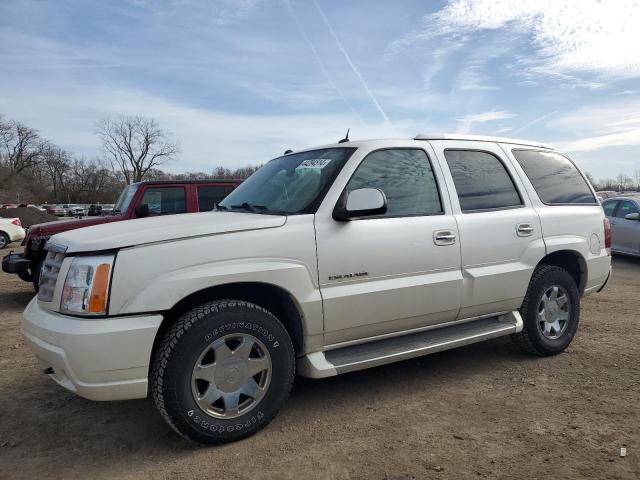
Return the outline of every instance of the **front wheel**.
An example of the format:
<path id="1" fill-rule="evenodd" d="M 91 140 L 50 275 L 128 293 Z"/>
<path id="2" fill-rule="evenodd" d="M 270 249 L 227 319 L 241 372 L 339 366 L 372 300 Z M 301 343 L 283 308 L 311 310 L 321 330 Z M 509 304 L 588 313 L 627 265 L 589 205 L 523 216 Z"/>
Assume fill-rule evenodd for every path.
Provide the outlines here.
<path id="1" fill-rule="evenodd" d="M 220 300 L 201 305 L 182 316 L 166 333 L 155 352 L 150 375 L 151 391 L 155 405 L 166 421 L 181 435 L 198 443 L 215 444 L 237 440 L 249 436 L 268 424 L 286 401 L 293 383 L 295 367 L 295 355 L 291 340 L 285 328 L 275 316 L 258 306 L 244 301 Z"/>
<path id="2" fill-rule="evenodd" d="M 563 268 L 551 265 L 541 265 L 535 270 L 529 285 L 528 290 L 520 310 L 524 323 L 522 331 L 511 336 L 515 343 L 524 351 L 541 356 L 556 355 L 566 349 L 573 339 L 578 327 L 580 312 L 580 298 L 577 286 L 572 276 Z"/>

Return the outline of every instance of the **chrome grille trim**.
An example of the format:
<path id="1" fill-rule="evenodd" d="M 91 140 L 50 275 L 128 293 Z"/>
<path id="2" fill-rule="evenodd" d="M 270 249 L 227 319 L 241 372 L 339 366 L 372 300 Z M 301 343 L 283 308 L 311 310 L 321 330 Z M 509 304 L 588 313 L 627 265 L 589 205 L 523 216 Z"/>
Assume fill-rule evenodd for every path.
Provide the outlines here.
<path id="1" fill-rule="evenodd" d="M 49 248 L 51 245 L 47 243 L 47 255 L 42 265 L 39 282 L 38 300 L 45 302 L 52 302 L 55 288 L 58 277 L 65 255 L 66 246 L 63 251 L 53 250 Z"/>

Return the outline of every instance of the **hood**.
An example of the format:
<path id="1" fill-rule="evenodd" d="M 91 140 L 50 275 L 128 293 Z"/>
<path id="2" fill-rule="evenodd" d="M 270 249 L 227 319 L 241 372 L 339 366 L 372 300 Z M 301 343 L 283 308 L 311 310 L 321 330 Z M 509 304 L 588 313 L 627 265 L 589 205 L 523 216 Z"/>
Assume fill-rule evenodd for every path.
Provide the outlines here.
<path id="1" fill-rule="evenodd" d="M 67 246 L 67 252 L 78 252 L 107 250 L 166 241 L 178 240 L 194 237 L 279 227 L 286 223 L 286 216 L 279 216 L 232 212 L 215 212 L 195 213 L 153 217 L 109 223 L 56 234 L 50 241 L 57 244 Z"/>
<path id="2" fill-rule="evenodd" d="M 32 225 L 29 230 L 29 235 L 37 235 L 39 236 L 46 235 L 50 236 L 60 232 L 106 223 L 110 221 L 108 217 L 91 217 L 89 218 L 54 221 Z"/>

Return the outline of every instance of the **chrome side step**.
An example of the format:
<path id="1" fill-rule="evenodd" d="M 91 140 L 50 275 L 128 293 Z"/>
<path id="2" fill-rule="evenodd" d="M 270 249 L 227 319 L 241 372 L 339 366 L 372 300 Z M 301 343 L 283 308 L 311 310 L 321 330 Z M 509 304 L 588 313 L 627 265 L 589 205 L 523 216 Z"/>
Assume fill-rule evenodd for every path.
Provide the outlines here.
<path id="1" fill-rule="evenodd" d="M 314 378 L 321 378 L 372 367 L 429 354 L 515 333 L 521 331 L 523 326 L 521 316 L 517 310 L 508 314 L 406 335 L 376 341 L 323 352 L 315 352 L 307 355 L 299 360 L 298 373 L 303 376 Z"/>

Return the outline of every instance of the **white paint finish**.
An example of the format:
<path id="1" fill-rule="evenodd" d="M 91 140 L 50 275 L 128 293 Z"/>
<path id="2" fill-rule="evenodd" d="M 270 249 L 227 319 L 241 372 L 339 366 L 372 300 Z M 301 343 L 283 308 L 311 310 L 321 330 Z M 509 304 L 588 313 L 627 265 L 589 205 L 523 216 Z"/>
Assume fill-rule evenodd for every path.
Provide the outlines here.
<path id="1" fill-rule="evenodd" d="M 364 148 L 355 153 L 328 194 L 316 216 L 319 275 L 324 304 L 326 342 L 333 343 L 389 332 L 401 328 L 412 328 L 455 319 L 460 303 L 462 283 L 458 243 L 438 247 L 434 242 L 434 232 L 447 229 L 457 235 L 457 227 L 450 209 L 445 187 L 442 201 L 445 211 L 443 215 L 361 219 L 348 222 L 337 222 L 330 216 L 342 191 L 359 164 L 374 148 Z M 397 148 L 416 148 L 416 142 L 388 142 L 387 146 Z M 443 184 L 442 174 L 431 158 L 438 183 Z M 349 279 L 335 279 L 331 277 L 357 274 Z"/>
<path id="2" fill-rule="evenodd" d="M 270 215 L 259 215 L 248 213 L 211 211 L 207 212 L 150 217 L 119 222 L 115 222 L 77 229 L 61 233 L 52 237 L 51 242 L 68 246 L 67 253 L 105 250 L 150 244 L 160 242 L 214 235 L 224 233 L 273 228 L 284 225 L 287 217 Z"/>
<path id="3" fill-rule="evenodd" d="M 499 145 L 488 142 L 453 141 L 430 141 L 445 173 L 446 180 L 451 196 L 452 209 L 459 229 L 461 252 L 462 273 L 464 278 L 462 303 L 459 318 L 488 314 L 501 310 L 518 308 L 525 294 L 532 273 L 538 263 L 546 255 L 539 218 L 529 199 L 522 181 Z M 499 158 L 511 176 L 524 204 L 520 207 L 482 212 L 462 213 L 452 176 L 448 170 L 445 155 L 445 149 L 478 150 L 490 153 Z M 517 226 L 524 223 L 534 228 L 529 236 L 519 236 Z"/>
<path id="4" fill-rule="evenodd" d="M 147 391 L 147 380 L 151 351 L 157 330 L 162 320 L 161 315 L 136 316 L 106 319 L 82 319 L 58 314 L 42 309 L 34 297 L 26 308 L 22 325 L 23 335 L 40 361 L 43 368 L 52 367 L 56 372 L 53 378 L 63 386 L 86 398 L 97 400 L 112 400 L 136 398 L 145 398 Z"/>
<path id="5" fill-rule="evenodd" d="M 20 226 L 15 225 L 11 222 L 20 219 L 16 218 L 0 218 L 0 232 L 6 233 L 9 238 L 10 242 L 15 242 L 22 241 L 25 237 L 25 230 Z"/>
<path id="6" fill-rule="evenodd" d="M 168 310 L 179 301 L 192 293 L 214 286 L 242 282 L 258 282 L 277 286 L 290 293 L 303 313 L 305 332 L 309 335 L 323 333 L 322 306 L 317 280 L 313 215 L 289 216 L 286 223 L 278 228 L 238 231 L 226 234 L 217 229 L 219 233 L 182 240 L 145 245 L 121 250 L 117 256 L 111 288 L 109 315 Z M 254 218 L 262 215 L 249 215 Z"/>

